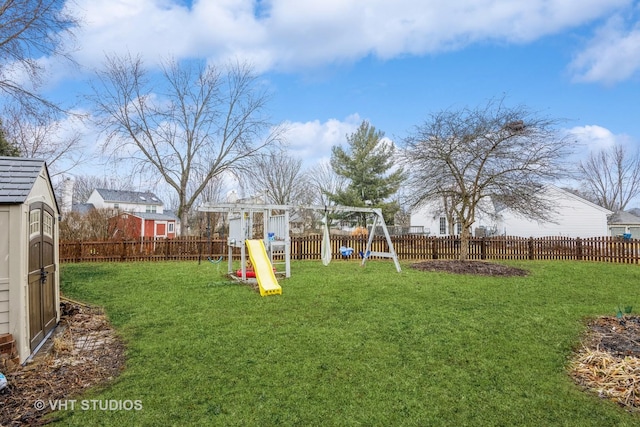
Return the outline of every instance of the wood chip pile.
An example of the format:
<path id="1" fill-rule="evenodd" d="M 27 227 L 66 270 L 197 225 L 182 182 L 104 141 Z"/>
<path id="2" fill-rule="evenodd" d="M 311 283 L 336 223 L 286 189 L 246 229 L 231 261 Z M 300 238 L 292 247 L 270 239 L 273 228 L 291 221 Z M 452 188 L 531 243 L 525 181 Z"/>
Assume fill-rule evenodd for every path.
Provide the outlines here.
<path id="1" fill-rule="evenodd" d="M 613 317 L 602 317 L 592 322 L 584 345 L 576 354 L 570 365 L 571 374 L 577 383 L 601 397 L 611 400 L 633 412 L 640 412 L 640 317 L 627 317 L 620 319 Z"/>
<path id="2" fill-rule="evenodd" d="M 121 372 L 124 366 L 124 346 L 115 334 L 106 317 L 100 309 L 68 301 L 62 303 L 63 315 L 56 332 L 40 353 L 24 366 L 19 365 L 10 372 L 3 372 L 7 378 L 8 386 L 0 392 L 0 426 L 39 425 L 46 422 L 41 419 L 47 413 L 52 411 L 47 404 L 44 409 L 38 410 L 36 402 L 41 401 L 47 402 L 74 398 L 88 388 L 111 381 Z"/>

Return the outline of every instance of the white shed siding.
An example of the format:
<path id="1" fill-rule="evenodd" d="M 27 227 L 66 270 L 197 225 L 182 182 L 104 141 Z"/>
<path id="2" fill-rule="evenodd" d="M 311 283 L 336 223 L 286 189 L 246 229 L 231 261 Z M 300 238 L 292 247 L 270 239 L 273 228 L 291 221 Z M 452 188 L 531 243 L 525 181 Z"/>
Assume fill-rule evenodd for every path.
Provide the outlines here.
<path id="1" fill-rule="evenodd" d="M 9 323 L 9 244 L 9 239 L 5 238 L 0 240 L 0 334 L 8 333 L 10 332 Z M 0 230 L 4 230 L 8 233 L 10 229 L 9 216 L 9 208 L 6 206 L 0 206 Z"/>

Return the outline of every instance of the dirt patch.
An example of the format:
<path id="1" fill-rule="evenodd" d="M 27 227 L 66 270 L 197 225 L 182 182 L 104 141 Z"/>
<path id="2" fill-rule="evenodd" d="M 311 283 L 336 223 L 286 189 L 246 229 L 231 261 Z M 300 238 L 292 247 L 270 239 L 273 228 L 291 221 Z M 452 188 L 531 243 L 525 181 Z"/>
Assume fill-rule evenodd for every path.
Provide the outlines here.
<path id="1" fill-rule="evenodd" d="M 481 261 L 438 260 L 429 260 L 411 264 L 411 268 L 424 271 L 441 272 L 447 272 L 457 274 L 466 274 L 492 276 L 526 276 L 529 271 L 521 269 L 493 263 Z"/>
<path id="2" fill-rule="evenodd" d="M 575 381 L 586 390 L 603 398 L 611 400 L 624 407 L 631 412 L 640 412 L 640 316 L 625 316 L 621 318 L 608 316 L 598 318 L 590 322 L 588 331 L 581 347 L 574 355 L 570 364 L 570 372 Z"/>
<path id="3" fill-rule="evenodd" d="M 41 418 L 51 411 L 49 401 L 70 399 L 89 388 L 112 381 L 124 369 L 124 345 L 117 336 L 101 309 L 72 302 L 62 302 L 63 313 L 56 332 L 43 347 L 41 351 L 27 365 L 0 368 L 7 378 L 8 386 L 0 392 L 0 425 L 5 426 L 41 425 L 47 423 Z"/>

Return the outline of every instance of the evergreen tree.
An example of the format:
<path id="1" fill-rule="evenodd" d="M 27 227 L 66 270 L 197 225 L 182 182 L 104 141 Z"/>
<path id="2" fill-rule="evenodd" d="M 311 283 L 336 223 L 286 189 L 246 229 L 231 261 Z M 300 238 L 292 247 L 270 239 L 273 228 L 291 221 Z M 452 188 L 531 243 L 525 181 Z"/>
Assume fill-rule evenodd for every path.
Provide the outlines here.
<path id="1" fill-rule="evenodd" d="M 5 156 L 16 157 L 20 156 L 20 151 L 18 147 L 14 145 L 9 141 L 7 139 L 6 134 L 0 122 L 0 156 Z"/>
<path id="2" fill-rule="evenodd" d="M 394 158 L 395 146 L 389 141 L 383 141 L 384 133 L 376 129 L 364 120 L 356 132 L 347 137 L 348 146 L 347 150 L 340 146 L 332 146 L 331 165 L 335 173 L 348 179 L 349 183 L 345 189 L 329 195 L 330 200 L 340 205 L 359 207 L 381 208 L 386 222 L 393 225 L 393 216 L 399 209 L 398 203 L 388 201 L 398 190 L 404 178 L 403 170 L 399 168 L 389 174 L 390 169 L 394 166 Z M 362 214 L 357 216 L 359 225 L 366 226 L 366 215 Z"/>

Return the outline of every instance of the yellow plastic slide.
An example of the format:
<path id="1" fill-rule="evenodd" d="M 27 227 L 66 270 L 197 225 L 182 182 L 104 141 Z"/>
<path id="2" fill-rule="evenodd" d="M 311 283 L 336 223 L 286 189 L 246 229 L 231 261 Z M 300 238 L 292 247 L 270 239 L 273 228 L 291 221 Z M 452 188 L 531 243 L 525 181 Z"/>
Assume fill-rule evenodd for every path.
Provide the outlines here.
<path id="1" fill-rule="evenodd" d="M 274 273 L 272 265 L 268 257 L 264 243 L 262 240 L 246 240 L 246 245 L 248 252 L 258 283 L 261 297 L 262 296 L 282 294 L 281 286 L 278 283 Z"/>

